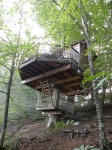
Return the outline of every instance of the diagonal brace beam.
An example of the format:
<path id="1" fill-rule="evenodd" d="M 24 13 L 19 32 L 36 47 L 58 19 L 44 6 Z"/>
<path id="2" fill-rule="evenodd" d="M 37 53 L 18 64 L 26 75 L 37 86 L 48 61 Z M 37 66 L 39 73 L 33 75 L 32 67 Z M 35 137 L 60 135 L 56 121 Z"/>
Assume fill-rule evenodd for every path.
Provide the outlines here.
<path id="1" fill-rule="evenodd" d="M 29 78 L 25 80 L 21 81 L 21 84 L 25 84 L 36 80 L 39 80 L 46 77 L 59 73 L 64 71 L 67 70 L 71 69 L 71 64 L 69 64 L 64 66 L 63 66 L 52 70 L 39 75 L 37 75 L 33 77 Z"/>

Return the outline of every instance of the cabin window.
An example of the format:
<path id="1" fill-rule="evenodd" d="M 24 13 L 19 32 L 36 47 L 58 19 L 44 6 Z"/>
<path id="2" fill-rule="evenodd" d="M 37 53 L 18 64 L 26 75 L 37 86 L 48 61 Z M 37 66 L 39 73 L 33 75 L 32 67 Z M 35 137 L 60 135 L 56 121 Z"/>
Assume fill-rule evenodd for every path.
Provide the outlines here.
<path id="1" fill-rule="evenodd" d="M 73 50 L 74 48 L 79 54 L 80 52 L 80 43 L 78 43 L 78 44 L 73 46 Z"/>

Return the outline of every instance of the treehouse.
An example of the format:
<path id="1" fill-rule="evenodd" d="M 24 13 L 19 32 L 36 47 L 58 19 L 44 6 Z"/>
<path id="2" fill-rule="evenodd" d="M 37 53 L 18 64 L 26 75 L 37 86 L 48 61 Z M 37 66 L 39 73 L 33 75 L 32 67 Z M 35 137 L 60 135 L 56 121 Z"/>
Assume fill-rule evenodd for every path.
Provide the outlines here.
<path id="1" fill-rule="evenodd" d="M 42 54 L 41 56 L 35 56 L 22 63 L 19 67 L 19 70 L 21 78 L 21 83 L 26 85 L 40 92 L 41 93 L 39 97 L 38 98 L 37 105 L 36 109 L 45 113 L 57 114 L 61 114 L 65 113 L 72 114 L 74 113 L 74 96 L 78 94 L 84 94 L 85 91 L 84 91 L 82 86 L 81 85 L 83 77 L 83 73 L 87 66 L 88 62 L 87 56 L 84 55 L 84 52 L 87 47 L 86 43 L 85 41 L 81 41 L 71 46 L 71 48 L 67 50 L 65 49 L 60 49 L 51 53 Z"/>

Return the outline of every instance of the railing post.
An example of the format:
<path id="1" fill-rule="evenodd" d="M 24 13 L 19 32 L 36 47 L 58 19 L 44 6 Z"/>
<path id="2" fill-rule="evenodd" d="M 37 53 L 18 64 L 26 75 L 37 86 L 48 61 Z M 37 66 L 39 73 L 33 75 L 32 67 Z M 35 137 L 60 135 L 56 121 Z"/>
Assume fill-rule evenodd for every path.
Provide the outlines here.
<path id="1" fill-rule="evenodd" d="M 81 55 L 82 54 L 78 53 L 78 67 L 81 67 Z"/>

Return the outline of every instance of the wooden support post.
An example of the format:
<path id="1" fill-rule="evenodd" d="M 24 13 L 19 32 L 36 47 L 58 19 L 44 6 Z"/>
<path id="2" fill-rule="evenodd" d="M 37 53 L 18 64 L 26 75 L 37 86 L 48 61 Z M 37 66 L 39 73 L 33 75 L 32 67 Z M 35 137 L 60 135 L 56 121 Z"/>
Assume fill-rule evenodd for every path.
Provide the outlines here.
<path id="1" fill-rule="evenodd" d="M 60 111 L 52 111 L 54 112 L 50 112 L 46 113 L 46 112 L 43 114 L 48 114 L 49 119 L 47 124 L 47 128 L 51 127 L 52 125 L 58 122 L 60 117 L 61 113 Z"/>
<path id="2" fill-rule="evenodd" d="M 56 113 L 52 113 L 52 112 L 47 116 L 49 116 L 49 120 L 47 125 L 48 129 L 50 127 L 54 124 L 58 122 L 58 115 L 60 114 Z M 59 89 L 55 87 L 54 86 L 53 98 L 54 108 L 58 107 L 59 101 Z"/>
<path id="3" fill-rule="evenodd" d="M 57 114 L 49 114 L 48 117 L 49 115 L 49 119 L 47 125 L 48 128 L 52 126 L 53 124 L 57 123 Z"/>

